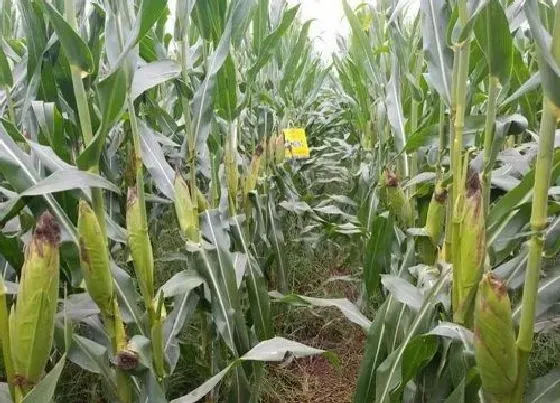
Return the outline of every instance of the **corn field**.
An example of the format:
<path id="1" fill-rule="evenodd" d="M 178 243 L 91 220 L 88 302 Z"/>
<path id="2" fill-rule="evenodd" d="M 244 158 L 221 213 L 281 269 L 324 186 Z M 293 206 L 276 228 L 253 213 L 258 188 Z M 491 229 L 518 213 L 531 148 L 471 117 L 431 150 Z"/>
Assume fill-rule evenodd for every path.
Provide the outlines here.
<path id="1" fill-rule="evenodd" d="M 0 402 L 69 402 L 377 402 L 560 402 L 560 358 L 537 376 L 531 369 L 536 338 L 560 333 L 560 155 L 556 131 L 560 117 L 560 3 L 549 0 L 381 0 L 358 5 L 340 0 L 350 33 L 338 39 L 338 52 L 325 59 L 309 35 L 314 20 L 303 21 L 299 4 L 280 0 L 0 0 Z M 306 399 L 270 394 L 282 383 L 281 374 L 297 374 L 297 367 L 324 358 L 343 378 L 349 376 L 337 353 L 316 343 L 317 337 L 297 337 L 315 332 L 312 321 L 328 319 L 361 337 L 359 363 L 347 398 L 330 399 L 320 391 Z M 285 134 L 291 128 L 304 128 L 311 151 L 309 158 L 296 158 Z M 325 252 L 342 267 L 314 277 L 304 271 L 306 262 Z M 352 293 L 326 292 L 342 282 Z"/>

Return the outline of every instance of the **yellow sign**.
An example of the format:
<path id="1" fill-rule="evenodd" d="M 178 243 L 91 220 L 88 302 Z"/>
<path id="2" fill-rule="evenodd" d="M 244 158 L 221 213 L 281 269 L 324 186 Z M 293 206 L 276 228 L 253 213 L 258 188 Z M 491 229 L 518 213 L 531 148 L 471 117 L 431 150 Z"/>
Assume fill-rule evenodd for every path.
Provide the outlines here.
<path id="1" fill-rule="evenodd" d="M 302 128 L 290 128 L 288 129 L 284 129 L 283 131 L 285 138 L 286 158 L 310 158 L 310 152 L 307 144 L 305 130 Z"/>

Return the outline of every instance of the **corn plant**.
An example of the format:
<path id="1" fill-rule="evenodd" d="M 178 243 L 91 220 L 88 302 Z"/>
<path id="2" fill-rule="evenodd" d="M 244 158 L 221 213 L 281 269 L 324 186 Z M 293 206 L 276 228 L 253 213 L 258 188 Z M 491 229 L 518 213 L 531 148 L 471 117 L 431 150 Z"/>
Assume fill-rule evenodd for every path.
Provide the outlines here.
<path id="1" fill-rule="evenodd" d="M 383 2 L 353 10 L 343 3 L 352 33 L 334 63 L 340 82 L 336 89 L 346 94 L 353 109 L 349 120 L 362 145 L 359 159 L 371 165 L 367 172 L 363 163 L 357 175 L 366 179 L 359 194 L 358 232 L 363 240 L 363 295 L 384 298 L 371 325 L 354 401 L 524 401 L 549 401 L 558 391 L 552 375 L 536 380 L 528 392 L 527 362 L 534 333 L 552 327 L 555 298 L 546 297 L 558 278 L 551 261 L 557 249 L 545 249 L 556 242 L 555 217 L 547 215 L 546 206 L 555 205 L 547 189 L 557 179 L 552 134 L 556 126 L 553 102 L 555 75 L 555 5 L 527 1 L 524 6 L 496 1 L 472 2 L 421 1 L 419 15 L 407 16 L 401 3 Z"/>
<path id="2" fill-rule="evenodd" d="M 309 25 L 296 22 L 297 7 L 288 8 L 283 2 L 237 0 L 229 1 L 178 1 L 172 13 L 165 1 L 54 2 L 39 0 L 2 4 L 0 62 L 2 96 L 0 133 L 3 210 L 2 254 L 6 263 L 0 308 L 2 348 L 10 398 L 16 401 L 50 401 L 66 359 L 99 376 L 103 397 L 111 401 L 196 401 L 207 395 L 207 400 L 258 401 L 265 361 L 282 361 L 289 352 L 298 357 L 325 352 L 275 336 L 268 289 L 288 290 L 277 204 L 279 195 L 288 194 L 289 177 L 284 168 L 284 149 L 280 131 L 314 103 L 327 70 L 321 67 L 307 36 Z M 204 371 L 192 375 L 202 383 L 190 393 L 170 396 L 167 383 L 184 357 L 180 345 L 189 323 L 198 342 L 193 347 Z M 171 209 L 183 247 L 164 259 L 179 267 L 173 273 L 161 272 L 154 254 L 161 230 L 155 217 Z M 23 237 L 33 226 L 33 217 L 40 217 L 23 256 Z M 63 353 L 54 367 L 47 364 L 52 351 Z M 60 312 L 55 308 L 63 294 Z"/>

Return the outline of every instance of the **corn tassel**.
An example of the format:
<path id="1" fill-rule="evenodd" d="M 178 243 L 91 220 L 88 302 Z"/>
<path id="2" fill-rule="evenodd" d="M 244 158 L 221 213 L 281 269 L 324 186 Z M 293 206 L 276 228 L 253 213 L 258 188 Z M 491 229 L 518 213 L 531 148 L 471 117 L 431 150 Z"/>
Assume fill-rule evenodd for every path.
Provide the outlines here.
<path id="1" fill-rule="evenodd" d="M 515 340 L 515 334 L 513 326 L 511 307 L 506 285 L 501 281 L 490 274 L 485 274 L 480 282 L 475 304 L 474 317 L 475 356 L 481 379 L 483 390 L 492 397 L 494 402 L 511 402 L 510 396 L 515 386 L 517 377 L 517 356 Z"/>
<path id="2" fill-rule="evenodd" d="M 406 228 L 411 228 L 414 224 L 414 214 L 410 202 L 399 183 L 397 176 L 389 171 L 385 171 L 381 178 L 380 187 L 381 185 L 381 199 L 385 202 L 390 213 L 396 217 L 398 222 Z"/>
<path id="3" fill-rule="evenodd" d="M 55 314 L 58 300 L 59 274 L 59 253 L 60 229 L 58 224 L 50 212 L 46 211 L 41 216 L 34 231 L 30 244 L 26 248 L 25 257 L 16 304 L 12 309 L 9 320 L 10 326 L 10 338 L 14 370 L 14 382 L 22 389 L 24 393 L 40 380 L 49 357 L 53 339 Z"/>
<path id="4" fill-rule="evenodd" d="M 471 322 L 474 299 L 478 285 L 482 276 L 486 250 L 486 235 L 482 196 L 479 175 L 473 172 L 469 178 L 463 204 L 463 212 L 459 235 L 460 243 L 459 253 L 460 259 L 456 260 L 457 279 L 458 283 L 455 288 L 457 294 L 455 313 L 455 321 L 462 324 L 467 324 Z"/>

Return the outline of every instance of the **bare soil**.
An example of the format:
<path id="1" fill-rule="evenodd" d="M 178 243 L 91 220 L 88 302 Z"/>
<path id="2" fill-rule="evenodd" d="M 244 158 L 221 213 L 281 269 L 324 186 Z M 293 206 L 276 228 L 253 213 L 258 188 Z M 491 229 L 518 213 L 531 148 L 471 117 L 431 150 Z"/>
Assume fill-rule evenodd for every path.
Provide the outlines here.
<path id="1" fill-rule="evenodd" d="M 348 321 L 337 309 L 308 309 L 304 308 L 293 317 L 293 332 L 285 337 L 299 341 L 307 345 L 334 353 L 338 360 L 334 363 L 322 355 L 292 361 L 287 365 L 269 366 L 268 375 L 267 395 L 264 400 L 268 403 L 351 403 L 362 358 L 366 336 L 362 328 Z M 315 288 L 314 296 L 332 298 L 345 297 L 355 303 L 358 296 L 356 283 L 336 280 L 322 284 L 322 288 Z M 338 267 L 329 270 L 330 277 L 346 276 L 350 274 L 348 270 Z"/>

